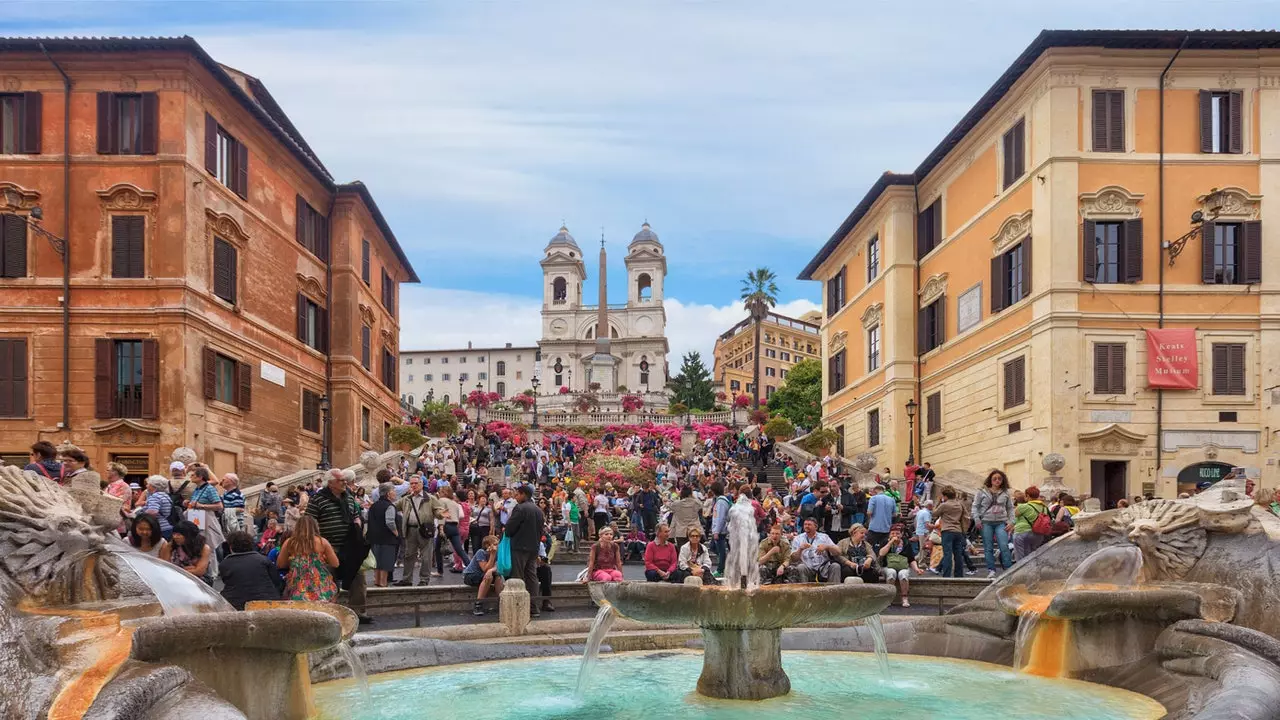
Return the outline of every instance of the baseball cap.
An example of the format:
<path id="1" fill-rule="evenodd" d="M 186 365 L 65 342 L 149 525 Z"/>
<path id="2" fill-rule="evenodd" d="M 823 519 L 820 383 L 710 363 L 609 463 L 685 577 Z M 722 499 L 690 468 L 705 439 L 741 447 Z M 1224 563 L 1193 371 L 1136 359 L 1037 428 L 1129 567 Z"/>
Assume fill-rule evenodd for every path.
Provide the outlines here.
<path id="1" fill-rule="evenodd" d="M 185 470 L 186 466 L 183 462 L 174 460 L 170 465 L 169 468 L 171 472 L 175 470 Z"/>

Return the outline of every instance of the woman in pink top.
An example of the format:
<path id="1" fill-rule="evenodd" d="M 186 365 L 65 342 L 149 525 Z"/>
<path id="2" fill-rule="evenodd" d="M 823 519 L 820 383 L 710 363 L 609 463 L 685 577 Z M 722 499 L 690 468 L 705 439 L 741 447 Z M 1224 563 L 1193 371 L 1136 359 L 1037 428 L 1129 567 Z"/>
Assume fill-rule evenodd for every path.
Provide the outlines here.
<path id="1" fill-rule="evenodd" d="M 589 560 L 587 577 L 596 582 L 621 582 L 623 578 L 622 567 L 621 546 L 614 541 L 614 530 L 607 526 L 599 530 L 598 541 L 591 549 Z"/>

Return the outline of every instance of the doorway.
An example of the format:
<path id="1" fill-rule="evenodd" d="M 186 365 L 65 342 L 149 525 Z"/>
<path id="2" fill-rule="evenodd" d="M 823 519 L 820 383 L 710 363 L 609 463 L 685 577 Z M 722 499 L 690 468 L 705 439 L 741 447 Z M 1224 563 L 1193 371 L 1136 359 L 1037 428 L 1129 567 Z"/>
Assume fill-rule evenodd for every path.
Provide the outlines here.
<path id="1" fill-rule="evenodd" d="M 1093 460 L 1091 464 L 1091 495 L 1101 501 L 1104 509 L 1111 509 L 1116 507 L 1118 502 L 1126 497 L 1127 489 L 1127 477 L 1128 461 L 1115 461 Z"/>

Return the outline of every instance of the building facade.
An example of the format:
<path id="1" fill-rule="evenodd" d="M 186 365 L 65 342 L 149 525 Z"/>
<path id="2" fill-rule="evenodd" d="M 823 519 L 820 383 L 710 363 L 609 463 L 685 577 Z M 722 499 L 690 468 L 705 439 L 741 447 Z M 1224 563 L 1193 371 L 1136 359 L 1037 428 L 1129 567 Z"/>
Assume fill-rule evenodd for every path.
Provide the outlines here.
<path id="1" fill-rule="evenodd" d="M 534 346 L 513 346 L 510 342 L 499 348 L 475 348 L 469 343 L 466 349 L 407 351 L 400 352 L 400 379 L 401 399 L 410 406 L 420 408 L 427 399 L 455 403 L 477 389 L 498 393 L 501 397 L 506 398 L 531 390 L 538 348 Z"/>
<path id="2" fill-rule="evenodd" d="M 364 184 L 337 184 L 258 79 L 219 64 L 190 38 L 167 39 L 0 39 L 0 297 L 0 452 L 6 462 L 25 462 L 28 445 L 39 439 L 77 444 L 99 465 L 120 460 L 136 475 L 165 470 L 172 449 L 187 445 L 219 473 L 234 471 L 250 482 L 316 466 L 326 453 L 332 465 L 352 464 L 363 449 L 383 449 L 386 428 L 397 421 L 398 284 L 418 279 Z"/>
<path id="3" fill-rule="evenodd" d="M 843 433 L 849 453 L 868 449 L 896 468 L 912 454 L 942 472 L 1005 470 L 1016 488 L 1042 479 L 1041 461 L 1048 452 L 1066 456 L 1066 484 L 1111 506 L 1122 497 L 1148 493 L 1168 498 L 1236 466 L 1276 487 L 1280 410 L 1280 293 L 1280 187 L 1280 135 L 1266 130 L 1280 123 L 1280 32 L 1071 31 L 1042 33 L 913 173 L 882 175 L 800 276 L 823 282 L 824 424 Z M 1185 343 L 1154 341 L 1148 350 L 1148 330 L 1184 330 Z M 1162 388 L 1170 362 L 1182 370 L 1190 389 Z"/>
<path id="4" fill-rule="evenodd" d="M 743 393 L 754 394 L 754 358 L 758 352 L 760 359 L 761 403 L 765 402 L 785 382 L 789 369 L 803 359 L 821 359 L 820 313 L 812 312 L 797 319 L 770 312 L 761 324 L 759 347 L 756 343 L 755 325 L 750 317 L 744 319 L 718 337 L 713 350 L 714 359 L 713 374 L 719 389 L 732 397 Z"/>
<path id="5" fill-rule="evenodd" d="M 584 305 L 583 284 L 587 279 L 582 250 L 564 226 L 547 244 L 541 264 L 544 278 L 544 301 L 542 311 L 542 337 L 539 344 L 543 354 L 542 394 L 555 394 L 561 386 L 574 391 L 587 390 L 593 382 L 598 382 L 602 391 L 662 392 L 666 387 L 668 343 L 665 334 L 666 316 L 663 304 L 663 291 L 667 267 L 663 246 L 647 222 L 629 243 L 625 259 L 627 303 L 608 304 L 605 276 L 605 250 L 602 244 L 598 265 L 599 305 Z M 597 343 L 598 328 L 608 324 L 607 342 Z"/>

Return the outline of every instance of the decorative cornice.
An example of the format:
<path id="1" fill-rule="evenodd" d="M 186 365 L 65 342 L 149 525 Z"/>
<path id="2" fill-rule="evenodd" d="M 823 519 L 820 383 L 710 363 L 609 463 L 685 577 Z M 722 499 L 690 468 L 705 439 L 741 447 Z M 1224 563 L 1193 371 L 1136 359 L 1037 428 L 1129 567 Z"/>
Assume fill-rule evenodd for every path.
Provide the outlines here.
<path id="1" fill-rule="evenodd" d="M 232 216 L 206 208 L 206 227 L 208 231 L 242 248 L 248 243 L 249 238 L 238 222 Z"/>
<path id="2" fill-rule="evenodd" d="M 0 180 L 0 209 L 8 212 L 25 210 L 29 210 L 37 205 L 40 195 L 38 191 L 27 189 L 15 183 Z"/>
<path id="3" fill-rule="evenodd" d="M 89 429 L 96 433 L 105 433 L 120 430 L 130 430 L 141 433 L 156 435 L 160 434 L 161 428 L 159 424 L 143 422 L 135 419 L 120 418 L 89 426 Z"/>
<path id="4" fill-rule="evenodd" d="M 1145 195 L 1132 193 L 1119 185 L 1110 185 L 1093 192 L 1080 194 L 1080 214 L 1085 219 L 1134 219 L 1140 217 L 1141 213 L 1139 205 Z"/>
<path id="5" fill-rule="evenodd" d="M 828 355 L 833 355 L 844 349 L 847 345 L 848 335 L 847 331 L 842 330 L 833 334 L 828 341 Z"/>
<path id="6" fill-rule="evenodd" d="M 380 337 L 384 346 L 389 344 L 392 338 L 392 333 L 388 329 L 384 328 L 380 331 Z"/>
<path id="7" fill-rule="evenodd" d="M 883 303 L 877 303 L 867 307 L 861 318 L 864 329 L 869 329 L 881 323 L 883 312 Z"/>
<path id="8" fill-rule="evenodd" d="M 1089 441 L 1112 437 L 1133 443 L 1140 443 L 1146 440 L 1146 435 L 1128 429 L 1118 424 L 1113 423 L 1093 431 L 1081 433 L 1077 436 L 1080 441 Z"/>
<path id="9" fill-rule="evenodd" d="M 326 296 L 324 287 L 316 278 L 297 272 L 296 276 L 299 286 L 303 293 L 314 298 L 323 300 Z"/>
<path id="10" fill-rule="evenodd" d="M 1234 220 L 1258 220 L 1262 196 L 1252 194 L 1241 188 L 1232 186 L 1219 189 L 1215 188 L 1210 193 L 1198 197 L 1196 202 L 1200 204 L 1206 219 L 1211 220 L 1223 219 Z"/>
<path id="11" fill-rule="evenodd" d="M 1236 75 L 1233 71 L 1227 70 L 1220 74 L 1219 79 L 1219 87 L 1223 89 L 1232 89 L 1236 87 L 1237 82 Z"/>
<path id="12" fill-rule="evenodd" d="M 928 280 L 923 283 L 919 293 L 921 307 L 927 306 L 941 296 L 945 294 L 947 286 L 948 273 L 945 272 L 931 276 Z"/>
<path id="13" fill-rule="evenodd" d="M 105 210 L 133 211 L 144 211 L 151 212 L 154 208 L 158 197 L 156 193 L 142 189 L 128 183 L 118 183 L 105 190 L 96 191 Z"/>
<path id="14" fill-rule="evenodd" d="M 1119 87 L 1119 76 L 1115 69 L 1107 69 L 1102 72 L 1099 78 L 1099 86 L 1105 88 L 1115 88 Z"/>
<path id="15" fill-rule="evenodd" d="M 998 255 L 1006 251 L 1009 247 L 1030 235 L 1032 210 L 1028 209 L 1021 214 L 1009 216 L 1001 225 L 996 234 L 992 237 L 993 253 Z"/>
<path id="16" fill-rule="evenodd" d="M 359 311 L 363 324 L 370 327 L 374 325 L 376 316 L 371 306 L 361 303 L 359 306 Z"/>

